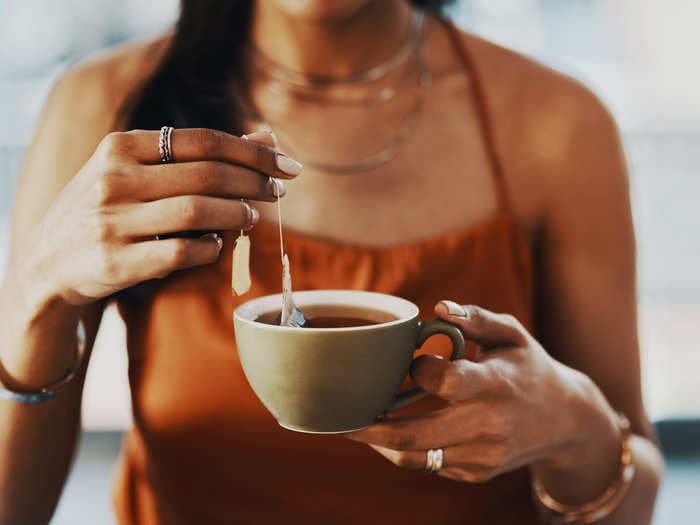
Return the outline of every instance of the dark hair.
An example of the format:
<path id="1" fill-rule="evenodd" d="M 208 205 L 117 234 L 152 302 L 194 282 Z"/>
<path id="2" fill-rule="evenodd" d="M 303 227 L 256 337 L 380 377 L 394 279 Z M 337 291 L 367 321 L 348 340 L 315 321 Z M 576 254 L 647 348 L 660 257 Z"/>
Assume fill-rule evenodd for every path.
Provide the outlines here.
<path id="1" fill-rule="evenodd" d="M 230 90 L 230 80 L 241 68 L 242 47 L 248 37 L 253 0 L 181 0 L 180 14 L 170 46 L 157 69 L 148 81 L 131 93 L 120 112 L 120 121 L 126 123 L 125 129 L 159 129 L 163 124 L 178 127 L 205 127 L 240 134 L 239 110 Z M 452 0 L 411 0 L 412 5 L 421 9 L 438 12 Z"/>

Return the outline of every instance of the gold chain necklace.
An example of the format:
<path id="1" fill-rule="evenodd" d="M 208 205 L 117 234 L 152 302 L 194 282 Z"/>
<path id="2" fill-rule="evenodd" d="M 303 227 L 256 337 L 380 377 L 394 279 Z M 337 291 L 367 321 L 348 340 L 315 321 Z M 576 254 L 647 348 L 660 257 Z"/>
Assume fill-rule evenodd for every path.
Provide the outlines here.
<path id="1" fill-rule="evenodd" d="M 279 122 L 266 117 L 248 100 L 242 101 L 244 112 L 254 119 L 269 125 L 287 147 L 287 152 L 300 160 L 308 167 L 321 172 L 340 174 L 347 174 L 368 171 L 386 163 L 395 158 L 416 127 L 425 103 L 426 93 L 432 82 L 432 76 L 425 57 L 424 16 L 421 11 L 414 11 L 410 26 L 408 38 L 399 51 L 388 60 L 368 70 L 342 78 L 335 78 L 319 75 L 307 75 L 284 68 L 256 50 L 251 54 L 251 64 L 274 79 L 275 89 L 280 90 L 285 85 L 290 87 L 285 92 L 290 92 L 296 97 L 312 101 L 328 102 L 338 105 L 366 105 L 386 103 L 393 98 L 397 92 L 396 85 L 386 86 L 377 93 L 370 97 L 342 100 L 332 99 L 322 94 L 314 93 L 314 88 L 322 90 L 330 86 L 365 84 L 378 81 L 395 71 L 413 56 L 416 66 L 414 72 L 417 76 L 418 92 L 396 133 L 380 151 L 350 163 L 340 163 L 326 162 L 312 159 L 299 148 L 294 146 L 294 141 Z"/>

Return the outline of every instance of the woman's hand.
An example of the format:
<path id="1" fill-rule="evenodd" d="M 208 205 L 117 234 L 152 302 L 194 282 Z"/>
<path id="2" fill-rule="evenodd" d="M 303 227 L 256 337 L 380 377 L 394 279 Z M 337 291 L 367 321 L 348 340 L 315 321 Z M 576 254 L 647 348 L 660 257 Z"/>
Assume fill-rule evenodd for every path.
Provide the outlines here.
<path id="1" fill-rule="evenodd" d="M 607 483 L 618 463 L 620 435 L 612 411 L 589 379 L 553 359 L 513 316 L 492 313 L 474 306 L 461 306 L 448 300 L 437 305 L 436 312 L 440 317 L 459 326 L 466 337 L 481 345 L 481 352 L 476 361 L 461 360 L 452 362 L 433 356 L 423 356 L 415 360 L 411 373 L 415 382 L 429 393 L 449 401 L 448 407 L 433 412 L 403 417 L 391 417 L 363 430 L 346 435 L 351 439 L 367 443 L 397 466 L 413 469 L 426 469 L 426 450 L 444 448 L 443 466 L 438 475 L 459 481 L 484 482 L 500 474 L 528 465 L 553 470 L 575 468 L 578 463 L 604 450 L 602 461 L 612 469 L 603 473 L 602 484 Z"/>
<path id="2" fill-rule="evenodd" d="M 241 200 L 274 201 L 276 195 L 283 195 L 284 189 L 277 178 L 291 178 L 299 173 L 301 165 L 274 149 L 274 136 L 262 131 L 243 138 L 208 129 L 176 129 L 172 136 L 172 150 L 176 163 L 160 163 L 157 131 L 136 131 L 111 133 L 103 139 L 94 154 L 59 195 L 27 241 L 26 249 L 13 260 L 14 275 L 21 275 L 23 282 L 43 288 L 35 292 L 42 297 L 60 297 L 72 305 L 86 304 L 148 279 L 163 277 L 173 271 L 209 263 L 218 258 L 222 240 L 213 234 L 199 238 L 172 238 L 155 240 L 155 235 L 187 231 L 249 230 L 260 216 L 253 206 Z"/>

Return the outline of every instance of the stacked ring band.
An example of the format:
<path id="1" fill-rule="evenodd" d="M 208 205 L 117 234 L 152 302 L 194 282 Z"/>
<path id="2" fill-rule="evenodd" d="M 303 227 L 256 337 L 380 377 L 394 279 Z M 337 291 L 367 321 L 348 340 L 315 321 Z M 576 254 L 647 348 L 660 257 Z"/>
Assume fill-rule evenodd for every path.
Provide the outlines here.
<path id="1" fill-rule="evenodd" d="M 163 126 L 160 130 L 158 147 L 160 158 L 162 163 L 171 163 L 175 161 L 172 150 L 172 135 L 174 128 L 170 126 Z M 155 240 L 160 240 L 160 235 L 155 235 Z"/>
<path id="2" fill-rule="evenodd" d="M 444 451 L 441 447 L 437 449 L 430 449 L 427 451 L 426 466 L 425 468 L 426 472 L 433 474 L 437 474 L 443 466 Z"/>
<path id="3" fill-rule="evenodd" d="M 160 129 L 159 142 L 159 150 L 160 158 L 162 163 L 169 163 L 174 162 L 174 157 L 172 151 L 172 133 L 174 128 L 170 126 L 164 126 Z"/>

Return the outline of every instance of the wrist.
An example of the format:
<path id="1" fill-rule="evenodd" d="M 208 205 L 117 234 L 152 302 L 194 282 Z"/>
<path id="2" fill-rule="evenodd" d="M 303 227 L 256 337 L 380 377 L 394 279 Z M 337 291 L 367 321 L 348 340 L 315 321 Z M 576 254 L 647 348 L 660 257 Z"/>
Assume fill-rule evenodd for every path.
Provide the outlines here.
<path id="1" fill-rule="evenodd" d="M 46 281 L 36 277 L 31 267 L 19 268 L 15 266 L 9 268 L 0 290 L 0 313 L 5 329 L 0 342 L 0 381 L 12 388 L 32 387 L 50 382 L 67 369 L 75 360 L 75 334 L 80 310 L 65 301 L 61 295 Z"/>
<path id="2" fill-rule="evenodd" d="M 23 260 L 18 259 L 9 265 L 3 285 L 3 294 L 8 293 L 12 298 L 14 307 L 25 317 L 32 319 L 38 317 L 50 310 L 64 309 L 68 310 L 73 308 L 64 298 L 64 294 L 60 286 L 55 280 L 52 270 L 54 265 L 50 263 L 42 263 L 39 257 L 27 257 Z"/>
<path id="3" fill-rule="evenodd" d="M 567 368 L 566 378 L 567 392 L 563 411 L 566 415 L 562 424 L 564 431 L 560 445 L 544 458 L 532 465 L 533 472 L 554 497 L 572 504 L 585 503 L 599 496 L 616 476 L 619 465 L 622 438 L 618 417 L 594 382 L 587 376 L 574 370 Z"/>

